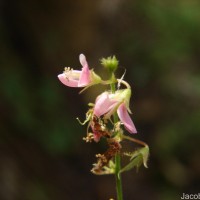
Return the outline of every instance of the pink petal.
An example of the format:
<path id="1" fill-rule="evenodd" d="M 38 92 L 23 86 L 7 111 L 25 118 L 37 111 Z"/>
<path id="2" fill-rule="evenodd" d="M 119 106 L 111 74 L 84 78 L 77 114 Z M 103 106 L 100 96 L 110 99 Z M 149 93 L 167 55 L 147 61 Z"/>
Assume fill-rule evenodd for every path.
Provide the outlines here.
<path id="1" fill-rule="evenodd" d="M 80 77 L 78 84 L 79 87 L 82 87 L 88 85 L 91 81 L 90 76 L 90 72 L 86 58 L 83 54 L 80 54 L 79 58 L 80 62 L 83 67 L 81 72 Z"/>
<path id="2" fill-rule="evenodd" d="M 83 66 L 88 65 L 87 60 L 86 62 L 86 58 L 84 54 L 80 54 L 79 56 L 79 60 L 82 66 L 85 67 Z"/>
<path id="3" fill-rule="evenodd" d="M 115 102 L 113 102 L 113 104 L 109 107 L 108 111 L 105 115 L 105 119 L 109 119 L 111 116 L 112 114 L 113 116 L 114 111 L 115 113 L 117 109 L 120 104 L 121 103 L 115 100 Z"/>
<path id="4" fill-rule="evenodd" d="M 72 79 L 69 77 L 68 79 L 64 73 L 63 74 L 59 74 L 58 77 L 61 82 L 65 85 L 71 87 L 78 87 L 78 80 L 74 79 Z"/>
<path id="5" fill-rule="evenodd" d="M 127 130 L 128 131 L 131 133 L 137 133 L 137 131 L 134 124 L 129 115 L 124 103 L 122 103 L 119 107 L 117 111 L 119 117 L 121 121 L 124 125 L 124 126 Z"/>
<path id="6" fill-rule="evenodd" d="M 84 67 L 83 66 L 82 71 L 80 75 L 80 78 L 78 84 L 79 87 L 82 87 L 87 85 L 91 82 L 90 75 L 90 71 L 88 67 Z"/>
<path id="7" fill-rule="evenodd" d="M 103 93 L 97 97 L 94 108 L 94 114 L 98 117 L 99 117 L 104 114 L 108 112 L 112 109 L 113 109 L 113 108 L 116 103 L 116 101 L 112 100 L 109 99 L 109 96 L 107 92 L 105 92 Z"/>

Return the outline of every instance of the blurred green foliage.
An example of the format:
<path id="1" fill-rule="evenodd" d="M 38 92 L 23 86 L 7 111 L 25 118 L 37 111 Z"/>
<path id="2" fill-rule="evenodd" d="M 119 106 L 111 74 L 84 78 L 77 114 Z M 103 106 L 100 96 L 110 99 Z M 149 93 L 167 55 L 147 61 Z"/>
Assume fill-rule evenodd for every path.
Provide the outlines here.
<path id="1" fill-rule="evenodd" d="M 78 53 L 85 53 L 91 68 L 97 67 L 97 71 L 101 72 L 100 63 L 100 58 L 115 55 L 120 62 L 119 78 L 123 73 L 126 67 L 127 72 L 125 79 L 133 86 L 133 95 L 131 105 L 134 114 L 133 119 L 139 132 L 136 137 L 145 140 L 150 146 L 149 170 L 141 170 L 136 175 L 134 171 L 124 175 L 124 185 L 125 199 L 130 200 L 134 199 L 141 200 L 145 199 L 170 200 L 180 199 L 183 193 L 198 193 L 200 186 L 199 134 L 200 130 L 200 57 L 200 2 L 196 0 L 189 1 L 185 0 L 167 1 L 150 0 L 122 1 L 115 0 L 111 1 L 69 1 L 60 0 L 54 1 L 37 0 L 31 1 L 21 0 L 17 1 L 5 0 L 0 2 L 0 44 L 1 48 L 0 61 L 1 66 L 0 93 L 1 97 L 0 138 L 0 186 L 0 199 L 4 200 L 23 199 L 37 200 L 72 199 L 107 199 L 114 196 L 114 180 L 110 177 L 96 177 L 90 174 L 89 170 L 94 159 L 94 155 L 103 149 L 102 144 L 86 145 L 81 141 L 86 132 L 86 127 L 82 127 L 76 122 L 76 117 L 84 118 L 88 101 L 94 101 L 96 93 L 101 91 L 99 87 L 95 87 L 89 91 L 79 95 L 79 90 L 65 87 L 58 81 L 57 76 L 66 65 L 77 69 L 81 67 L 78 61 Z M 89 191 L 84 188 L 89 184 Z"/>

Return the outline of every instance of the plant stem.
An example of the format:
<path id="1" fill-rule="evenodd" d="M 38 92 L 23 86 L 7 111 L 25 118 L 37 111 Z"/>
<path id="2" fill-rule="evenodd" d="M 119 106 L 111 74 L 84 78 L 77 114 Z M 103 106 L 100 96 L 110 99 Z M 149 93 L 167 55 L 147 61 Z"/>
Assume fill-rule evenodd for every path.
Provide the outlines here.
<path id="1" fill-rule="evenodd" d="M 123 200 L 122 184 L 121 174 L 119 172 L 121 169 L 121 158 L 119 153 L 115 155 L 115 174 L 116 186 L 117 196 L 117 200 Z M 110 85 L 112 93 L 114 93 L 116 90 L 115 83 L 111 83 Z M 114 124 L 118 122 L 118 117 L 116 112 L 113 117 Z M 114 74 L 112 74 L 111 77 L 111 79 L 114 79 Z"/>
<path id="2" fill-rule="evenodd" d="M 123 135 L 122 138 L 126 139 L 139 144 L 143 146 L 148 147 L 148 145 L 144 142 L 140 140 L 133 138 L 132 138 L 128 136 Z"/>
<path id="3" fill-rule="evenodd" d="M 120 154 L 117 154 L 115 157 L 115 174 L 116 184 L 117 196 L 117 200 L 123 200 L 122 184 L 121 174 L 119 174 L 119 172 L 121 169 L 121 161 Z"/>

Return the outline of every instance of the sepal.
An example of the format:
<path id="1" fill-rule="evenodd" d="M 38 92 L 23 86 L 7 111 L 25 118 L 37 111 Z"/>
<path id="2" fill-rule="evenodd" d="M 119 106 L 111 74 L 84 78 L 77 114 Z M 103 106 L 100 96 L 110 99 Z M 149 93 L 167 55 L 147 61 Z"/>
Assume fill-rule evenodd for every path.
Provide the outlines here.
<path id="1" fill-rule="evenodd" d="M 149 155 L 149 148 L 150 147 L 146 146 L 145 147 L 137 149 L 137 150 L 131 153 L 125 153 L 125 155 L 131 157 L 130 160 L 130 162 L 124 167 L 120 170 L 118 175 L 123 172 L 128 171 L 134 168 L 135 166 L 137 170 L 138 168 L 139 170 L 139 167 L 143 164 L 145 168 L 149 168 L 147 167 L 147 163 Z"/>

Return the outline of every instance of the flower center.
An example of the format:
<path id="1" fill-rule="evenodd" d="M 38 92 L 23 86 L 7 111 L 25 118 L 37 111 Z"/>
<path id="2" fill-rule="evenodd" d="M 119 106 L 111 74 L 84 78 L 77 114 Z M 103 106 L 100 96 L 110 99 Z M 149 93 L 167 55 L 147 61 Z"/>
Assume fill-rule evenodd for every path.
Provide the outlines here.
<path id="1" fill-rule="evenodd" d="M 73 68 L 67 67 L 65 67 L 64 72 L 65 78 L 68 80 L 79 80 L 80 76 L 80 71 L 76 70 L 73 70 Z"/>

